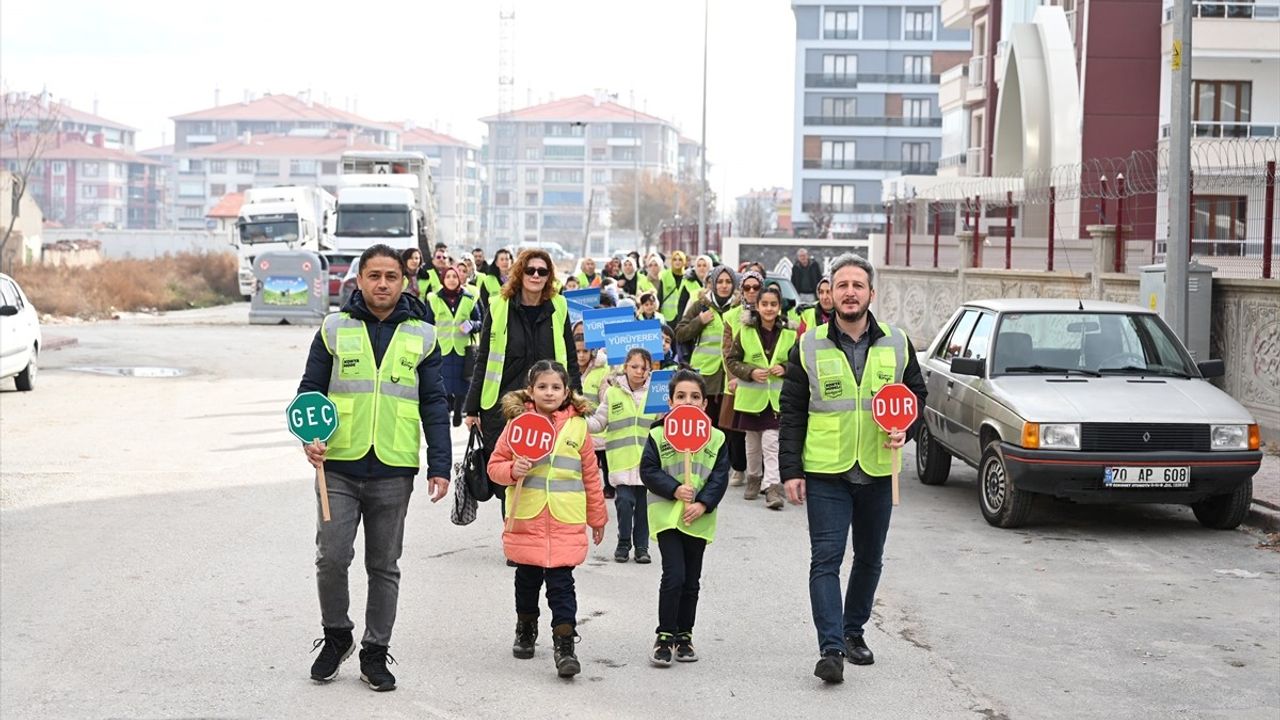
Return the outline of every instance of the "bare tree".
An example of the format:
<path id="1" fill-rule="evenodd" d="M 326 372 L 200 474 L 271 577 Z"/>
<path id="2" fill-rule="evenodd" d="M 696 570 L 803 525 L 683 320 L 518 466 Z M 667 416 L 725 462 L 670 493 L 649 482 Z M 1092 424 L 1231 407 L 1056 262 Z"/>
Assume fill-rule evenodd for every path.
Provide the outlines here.
<path id="1" fill-rule="evenodd" d="M 47 94 L 33 97 L 6 92 L 0 105 L 0 141 L 4 146 L 4 160 L 9 169 L 11 210 L 9 221 L 0 238 L 0 258 L 6 257 L 6 250 L 20 212 L 21 201 L 26 194 L 33 174 L 40 165 L 50 138 L 58 131 L 60 123 L 59 105 L 47 100 Z"/>
<path id="2" fill-rule="evenodd" d="M 828 238 L 834 215 L 832 206 L 828 205 L 817 205 L 809 214 L 812 224 L 811 234 L 810 237 L 817 238 Z"/>
<path id="3" fill-rule="evenodd" d="M 770 211 L 763 199 L 757 196 L 750 196 L 746 203 L 739 205 L 735 214 L 735 221 L 737 228 L 737 235 L 741 237 L 762 237 L 771 230 Z"/>
<path id="4" fill-rule="evenodd" d="M 669 175 L 640 174 L 639 179 L 640 210 L 639 215 L 640 226 L 639 230 L 647 246 L 653 242 L 664 222 L 669 224 L 674 214 L 678 214 L 685 223 L 696 219 L 698 214 L 699 184 L 695 181 L 679 183 Z M 634 178 L 629 175 L 613 184 L 610 190 L 610 208 L 614 226 L 623 229 L 635 229 L 634 199 L 635 195 Z M 707 216 L 713 218 L 715 211 L 715 194 L 707 189 Z"/>

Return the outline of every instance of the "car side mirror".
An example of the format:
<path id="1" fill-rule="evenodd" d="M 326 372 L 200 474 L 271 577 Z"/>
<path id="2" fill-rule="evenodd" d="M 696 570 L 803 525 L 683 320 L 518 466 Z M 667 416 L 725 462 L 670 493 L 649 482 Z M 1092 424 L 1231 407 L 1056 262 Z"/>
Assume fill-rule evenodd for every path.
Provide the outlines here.
<path id="1" fill-rule="evenodd" d="M 951 359 L 950 370 L 954 374 L 971 376 L 980 378 L 985 376 L 985 360 L 981 359 L 956 357 Z"/>
<path id="2" fill-rule="evenodd" d="M 1202 376 L 1207 379 L 1222 377 L 1225 375 L 1225 362 L 1221 359 L 1212 359 L 1197 363 L 1197 368 Z"/>
<path id="3" fill-rule="evenodd" d="M 4 305 L 0 307 L 0 316 L 16 316 L 19 311 L 18 307 L 11 305 Z"/>

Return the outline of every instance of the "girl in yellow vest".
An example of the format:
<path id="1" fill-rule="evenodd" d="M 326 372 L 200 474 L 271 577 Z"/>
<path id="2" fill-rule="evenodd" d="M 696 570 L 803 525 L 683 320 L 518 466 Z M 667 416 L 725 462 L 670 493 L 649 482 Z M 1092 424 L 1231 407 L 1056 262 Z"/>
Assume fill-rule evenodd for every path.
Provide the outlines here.
<path id="1" fill-rule="evenodd" d="M 605 355 L 601 351 L 587 349 L 585 345 L 583 324 L 580 320 L 572 326 L 579 370 L 583 391 L 590 407 L 589 412 L 594 412 L 602 400 L 607 386 L 605 381 L 610 372 Z M 616 492 L 610 483 L 609 478 L 604 435 L 600 432 L 593 432 L 592 437 L 596 452 L 596 457 L 604 487 L 604 498 L 613 500 Z"/>
<path id="2" fill-rule="evenodd" d="M 416 279 L 422 264 L 422 255 L 419 249 L 414 246 L 401 251 L 401 257 L 404 263 L 406 270 L 403 282 L 402 292 L 418 299 L 424 299 L 420 292 L 419 283 Z"/>
<path id="3" fill-rule="evenodd" d="M 686 484 L 684 454 L 674 450 L 664 439 L 662 426 L 651 429 L 641 461 L 640 477 L 649 492 L 648 515 L 651 536 L 657 539 L 663 568 L 659 592 L 657 637 L 651 656 L 653 665 L 669 666 L 672 661 L 693 662 L 698 659 L 692 641 L 705 547 L 715 539 L 716 509 L 728 488 L 729 458 L 724 436 L 720 430 L 712 429 L 710 442 L 691 457 L 692 479 Z M 682 369 L 675 372 L 668 386 L 670 406 L 691 405 L 706 409 L 705 383 L 701 375 L 692 370 Z"/>
<path id="4" fill-rule="evenodd" d="M 453 418 L 453 427 L 459 427 L 462 422 L 462 408 L 469 386 L 470 377 L 466 368 L 468 357 L 473 354 L 472 345 L 473 336 L 480 331 L 482 319 L 476 297 L 463 289 L 459 272 L 451 266 L 444 271 L 442 289 L 427 294 L 425 300 L 432 313 L 442 358 L 441 373 Z"/>
<path id="5" fill-rule="evenodd" d="M 502 398 L 502 410 L 508 421 L 525 412 L 538 412 L 553 422 L 558 434 L 551 454 L 536 464 L 514 454 L 509 437 L 512 425 L 508 423 L 497 441 L 487 467 L 492 482 L 506 486 L 506 515 L 514 520 L 504 526 L 503 544 L 506 557 L 515 563 L 515 587 L 517 620 L 513 656 L 523 659 L 533 658 L 538 631 L 539 595 L 544 583 L 551 612 L 555 667 L 560 677 L 572 677 L 581 671 L 575 652 L 577 605 L 572 568 L 585 562 L 588 548 L 584 526 L 590 526 L 594 544 L 600 545 L 608 519 L 593 447 L 583 416 L 589 409 L 585 398 L 570 391 L 568 371 L 556 361 L 540 360 L 528 372 L 528 389 L 510 392 Z M 515 484 L 523 479 L 519 503 L 515 503 Z"/>
<path id="6" fill-rule="evenodd" d="M 639 464 L 645 441 L 657 414 L 645 414 L 643 410 L 648 392 L 652 358 L 650 353 L 642 348 L 632 348 L 627 354 L 621 375 L 610 378 L 601 396 L 601 401 L 595 412 L 587 421 L 589 430 L 598 433 L 603 431 L 609 481 L 615 491 L 615 504 L 618 520 L 618 542 L 614 555 L 615 562 L 626 563 L 633 547 L 637 564 L 651 563 L 645 489 L 639 477 Z"/>
<path id="7" fill-rule="evenodd" d="M 781 312 L 782 294 L 775 285 L 760 291 L 753 311 L 743 311 L 742 326 L 725 361 L 727 371 L 738 380 L 734 396 L 734 428 L 744 433 L 747 465 L 745 499 L 754 501 L 763 490 L 769 510 L 783 510 L 785 500 L 778 468 L 778 448 L 780 393 L 788 354 L 797 341 L 797 335 Z"/>

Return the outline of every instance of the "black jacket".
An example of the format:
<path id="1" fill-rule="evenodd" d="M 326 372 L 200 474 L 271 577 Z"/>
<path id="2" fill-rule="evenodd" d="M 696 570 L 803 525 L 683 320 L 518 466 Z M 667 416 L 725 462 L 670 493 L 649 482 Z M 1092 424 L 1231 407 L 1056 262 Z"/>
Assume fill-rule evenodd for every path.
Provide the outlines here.
<path id="1" fill-rule="evenodd" d="M 793 285 L 798 293 L 811 294 L 816 294 L 816 288 L 822 276 L 822 268 L 816 261 L 811 258 L 807 266 L 802 266 L 797 262 L 792 266 L 791 279 Z"/>
<path id="2" fill-rule="evenodd" d="M 507 340 L 499 397 L 508 392 L 527 388 L 527 372 L 537 361 L 545 359 L 556 359 L 553 335 L 553 305 L 549 300 L 538 306 L 532 322 L 518 300 L 509 298 Z M 465 410 L 468 416 L 479 416 L 492 330 L 492 313 L 486 313 L 475 357 L 474 370 L 466 400 Z M 572 333 L 572 323 L 566 320 L 563 332 L 571 388 L 580 391 L 581 385 L 578 365 L 574 353 L 575 344 Z"/>
<path id="3" fill-rule="evenodd" d="M 640 464 L 640 477 L 647 490 L 667 500 L 673 500 L 675 492 L 682 483 L 663 470 L 659 451 L 653 437 L 648 437 Z M 707 513 L 713 512 L 723 498 L 727 490 L 730 465 L 727 440 L 719 449 L 711 475 L 695 497 L 695 502 L 701 502 L 706 508 Z"/>
<path id="4" fill-rule="evenodd" d="M 809 476 L 825 477 L 821 474 L 805 473 L 802 457 L 808 422 L 810 395 L 809 381 L 800 359 L 800 344 L 798 340 L 790 352 L 782 386 L 780 404 L 779 455 L 778 461 L 781 478 L 785 480 Z M 914 348 L 908 339 L 906 364 L 902 381 L 916 395 L 919 409 L 923 410 L 928 389 L 919 366 Z M 884 335 L 873 315 L 867 312 L 869 340 L 873 343 Z M 840 348 L 841 342 L 834 314 L 829 323 L 828 337 Z M 913 439 L 922 420 L 918 419 L 907 431 L 907 439 Z"/>
<path id="5" fill-rule="evenodd" d="M 447 403 L 440 374 L 441 355 L 437 346 L 417 368 L 417 379 L 419 390 L 419 415 L 427 442 L 428 477 L 450 477 L 452 455 Z M 413 317 L 431 323 L 432 316 L 416 298 L 402 294 L 399 304 L 385 321 L 380 321 L 368 310 L 360 290 L 355 290 L 342 310 L 365 322 L 376 362 L 379 366 L 398 324 Z M 327 394 L 334 359 L 325 346 L 321 331 L 317 331 L 312 343 L 298 392 L 316 391 Z M 346 474 L 359 479 L 402 477 L 408 474 L 417 475 L 418 468 L 391 467 L 381 462 L 371 447 L 364 457 L 357 461 L 325 461 L 326 470 Z"/>

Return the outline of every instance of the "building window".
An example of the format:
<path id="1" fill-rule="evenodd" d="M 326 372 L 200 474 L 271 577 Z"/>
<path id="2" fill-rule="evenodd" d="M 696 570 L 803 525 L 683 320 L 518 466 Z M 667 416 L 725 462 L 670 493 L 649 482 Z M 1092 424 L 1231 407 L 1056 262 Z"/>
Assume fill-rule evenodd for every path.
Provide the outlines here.
<path id="1" fill-rule="evenodd" d="M 823 74 L 825 78 L 831 80 L 844 78 L 848 75 L 857 75 L 857 55 L 847 54 L 823 54 Z"/>
<path id="2" fill-rule="evenodd" d="M 822 167 L 830 169 L 852 169 L 855 161 L 856 144 L 852 141 L 836 141 L 824 140 L 821 145 L 822 159 Z"/>
<path id="3" fill-rule="evenodd" d="M 494 124 L 495 132 L 496 137 L 514 137 L 516 133 L 516 128 L 514 123 L 498 123 Z"/>
<path id="4" fill-rule="evenodd" d="M 525 205 L 530 207 L 534 207 L 538 205 L 538 194 L 535 190 L 535 192 L 525 192 Z"/>
<path id="5" fill-rule="evenodd" d="M 98 198 L 98 187 L 93 185 L 85 185 L 81 187 L 81 198 Z"/>
<path id="6" fill-rule="evenodd" d="M 607 159 L 607 148 L 603 147 L 592 147 L 591 158 L 594 161 L 603 161 Z"/>
<path id="7" fill-rule="evenodd" d="M 60 182 L 52 184 L 52 193 L 54 197 L 63 198 L 66 196 L 66 185 Z"/>
<path id="8" fill-rule="evenodd" d="M 856 98 L 849 97 L 833 98 L 822 98 L 821 107 L 821 115 L 825 118 L 843 118 L 856 116 Z"/>
<path id="9" fill-rule="evenodd" d="M 829 208 L 835 212 L 851 212 L 855 203 L 855 186 L 849 185 L 821 184 L 819 190 L 819 200 L 823 209 Z"/>
<path id="10" fill-rule="evenodd" d="M 209 163 L 209 172 L 213 174 L 226 174 L 226 160 L 211 160 Z"/>
<path id="11" fill-rule="evenodd" d="M 591 125 L 591 136 L 599 138 L 608 136 L 609 127 L 608 124 L 602 123 L 598 123 Z"/>
<path id="12" fill-rule="evenodd" d="M 494 200 L 495 206 L 509 206 L 511 203 L 511 195 L 510 191 L 503 190 L 495 192 Z"/>
<path id="13" fill-rule="evenodd" d="M 580 169 L 556 168 L 548 168 L 545 173 L 545 182 L 550 183 L 569 184 L 567 183 L 580 184 L 583 182 L 583 171 Z"/>
<path id="14" fill-rule="evenodd" d="M 511 168 L 497 168 L 495 171 L 495 182 L 499 184 L 509 184 L 511 181 Z"/>
<path id="15" fill-rule="evenodd" d="M 535 147 L 526 147 L 525 150 L 525 156 L 524 154 L 526 160 L 538 160 L 540 156 L 539 148 Z"/>
<path id="16" fill-rule="evenodd" d="M 280 165 L 278 160 L 256 160 L 256 174 L 261 175 L 280 175 Z"/>
<path id="17" fill-rule="evenodd" d="M 581 137 L 583 134 L 583 125 L 580 123 L 547 123 L 545 126 L 545 133 L 550 136 L 559 137 Z"/>
<path id="18" fill-rule="evenodd" d="M 51 164 L 51 172 L 55 175 L 61 175 L 65 174 L 66 168 L 66 163 L 63 161 L 53 161 Z"/>
<path id="19" fill-rule="evenodd" d="M 931 103 L 929 99 L 904 99 L 903 104 L 903 115 L 908 125 L 920 125 L 930 118 L 931 108 Z"/>
<path id="20" fill-rule="evenodd" d="M 203 217 L 203 211 L 201 207 L 197 206 L 183 206 L 181 215 L 183 219 L 199 219 Z"/>
<path id="21" fill-rule="evenodd" d="M 857 39 L 859 32 L 859 16 L 857 10 L 827 10 L 824 15 L 824 24 L 823 33 L 824 39 Z"/>
<path id="22" fill-rule="evenodd" d="M 904 57 L 904 75 L 916 80 L 928 80 L 931 74 L 931 57 L 926 55 L 908 55 Z"/>
<path id="23" fill-rule="evenodd" d="M 619 147 L 615 146 L 613 149 L 612 158 L 615 161 L 634 161 L 637 157 L 636 147 Z"/>
<path id="24" fill-rule="evenodd" d="M 1251 81 L 1217 81 L 1193 80 L 1194 113 L 1193 120 L 1195 135 L 1199 137 L 1246 137 L 1250 134 L 1248 124 L 1251 118 Z"/>
<path id="25" fill-rule="evenodd" d="M 1217 196 L 1196 194 L 1195 198 L 1192 232 L 1192 252 L 1204 255 L 1219 256 L 1240 256 L 1245 254 L 1247 196 Z"/>
<path id="26" fill-rule="evenodd" d="M 226 194 L 226 188 L 225 184 L 214 183 L 210 185 L 210 196 L 216 198 L 220 198 Z"/>
<path id="27" fill-rule="evenodd" d="M 902 144 L 902 160 L 904 164 L 904 170 L 909 172 L 914 171 L 923 171 L 923 167 L 930 162 L 930 144 L 925 142 L 906 142 Z"/>
<path id="28" fill-rule="evenodd" d="M 635 125 L 630 123 L 613 123 L 612 128 L 612 133 L 614 137 L 623 138 L 631 138 L 637 136 Z"/>
<path id="29" fill-rule="evenodd" d="M 290 160 L 289 173 L 292 176 L 316 176 L 318 169 L 318 162 L 314 160 L 301 159 L 299 160 Z"/>
<path id="30" fill-rule="evenodd" d="M 525 213 L 524 226 L 526 230 L 536 230 L 538 225 L 537 217 L 537 213 Z"/>
<path id="31" fill-rule="evenodd" d="M 544 194 L 544 205 L 549 206 L 583 206 L 583 191 L 549 191 Z"/>
<path id="32" fill-rule="evenodd" d="M 256 169 L 255 161 L 251 160 L 238 160 L 236 163 L 236 170 L 238 174 L 253 174 Z"/>
<path id="33" fill-rule="evenodd" d="M 584 152 L 583 146 L 575 145 L 568 145 L 564 146 L 558 145 L 547 146 L 544 150 L 544 154 L 546 158 L 577 159 L 583 158 Z"/>
<path id="34" fill-rule="evenodd" d="M 82 174 L 86 177 L 98 177 L 100 173 L 100 167 L 98 162 L 82 162 Z"/>
<path id="35" fill-rule="evenodd" d="M 592 184 L 604 184 L 607 182 L 606 177 L 607 171 L 603 170 L 592 170 Z"/>
<path id="36" fill-rule="evenodd" d="M 197 182 L 184 182 L 178 184 L 178 196 L 186 198 L 203 198 L 205 195 L 205 189 L 203 183 Z"/>
<path id="37" fill-rule="evenodd" d="M 528 168 L 525 172 L 525 184 L 538 184 L 538 168 Z"/>
<path id="38" fill-rule="evenodd" d="M 495 228 L 504 230 L 508 228 L 509 224 L 509 216 L 505 214 L 498 214 L 495 218 Z"/>
<path id="39" fill-rule="evenodd" d="M 542 130 L 541 126 L 535 123 L 530 123 L 526 125 L 526 135 L 530 137 L 536 137 L 542 135 Z"/>
<path id="40" fill-rule="evenodd" d="M 933 9 L 906 9 L 904 13 L 903 40 L 933 40 Z"/>

